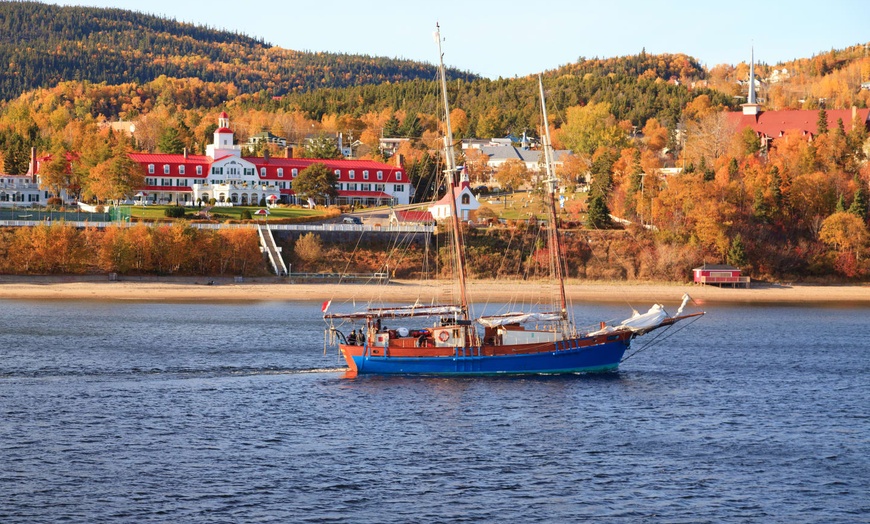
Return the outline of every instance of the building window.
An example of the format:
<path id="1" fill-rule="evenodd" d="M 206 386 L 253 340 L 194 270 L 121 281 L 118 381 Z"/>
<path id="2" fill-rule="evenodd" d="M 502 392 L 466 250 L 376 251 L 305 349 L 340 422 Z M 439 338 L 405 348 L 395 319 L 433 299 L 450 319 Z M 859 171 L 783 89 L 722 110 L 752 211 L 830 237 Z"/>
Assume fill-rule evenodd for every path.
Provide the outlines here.
<path id="1" fill-rule="evenodd" d="M 202 175 L 203 170 L 201 165 L 197 165 L 199 166 L 196 166 L 196 174 L 198 175 Z"/>
<path id="2" fill-rule="evenodd" d="M 265 177 L 266 175 L 266 169 L 265 167 L 261 167 L 260 170 L 260 175 L 261 177 Z"/>
<path id="3" fill-rule="evenodd" d="M 185 173 L 185 167 L 184 165 L 180 165 L 178 169 L 178 173 L 182 175 L 186 174 Z"/>
<path id="4" fill-rule="evenodd" d="M 284 176 L 284 172 L 283 168 L 278 168 L 277 171 L 277 175 L 278 177 L 282 177 Z"/>
<path id="5" fill-rule="evenodd" d="M 366 170 L 364 170 L 363 173 L 363 178 L 364 180 L 368 180 L 369 176 L 369 172 Z"/>
<path id="6" fill-rule="evenodd" d="M 342 176 L 341 175 L 341 171 L 337 169 L 335 171 L 334 169 L 334 174 L 338 177 Z"/>
<path id="7" fill-rule="evenodd" d="M 355 183 L 349 183 L 347 186 L 348 191 L 356 191 L 358 187 L 359 186 Z"/>
<path id="8" fill-rule="evenodd" d="M 294 179 L 296 177 L 298 173 L 298 169 L 294 168 L 291 170 L 291 174 Z"/>
<path id="9" fill-rule="evenodd" d="M 396 179 L 397 181 L 402 180 L 402 173 L 400 172 L 396 172 Z"/>
<path id="10" fill-rule="evenodd" d="M 163 169 L 163 173 L 166 174 L 170 174 L 170 167 L 168 164 L 164 164 Z"/>
<path id="11" fill-rule="evenodd" d="M 383 180 L 383 171 L 377 171 L 377 180 Z"/>
<path id="12" fill-rule="evenodd" d="M 350 179 L 354 179 L 355 174 L 355 170 L 350 170 L 348 171 L 349 177 Z"/>
<path id="13" fill-rule="evenodd" d="M 150 174 L 154 174 L 155 172 L 155 168 L 154 164 L 149 164 L 148 167 L 148 173 Z"/>
<path id="14" fill-rule="evenodd" d="M 461 203 L 464 205 L 466 205 L 470 203 L 470 198 L 468 194 L 463 194 L 461 199 Z"/>
<path id="15" fill-rule="evenodd" d="M 385 190 L 385 185 L 383 184 L 375 184 L 375 191 L 384 192 Z"/>
<path id="16" fill-rule="evenodd" d="M 215 175 L 222 175 L 223 173 L 223 168 L 221 167 L 212 167 L 211 172 Z"/>
<path id="17" fill-rule="evenodd" d="M 172 186 L 172 179 L 168 179 L 165 178 L 161 179 L 161 186 Z"/>
<path id="18" fill-rule="evenodd" d="M 393 192 L 404 192 L 404 185 L 400 184 L 395 184 L 393 187 Z"/>
<path id="19" fill-rule="evenodd" d="M 361 184 L 361 191 L 371 191 L 371 184 Z"/>
<path id="20" fill-rule="evenodd" d="M 188 180 L 186 179 L 176 179 L 176 186 L 181 187 L 187 187 L 188 185 Z"/>
<path id="21" fill-rule="evenodd" d="M 157 184 L 157 179 L 155 178 L 150 178 L 146 177 L 145 181 L 145 185 L 148 186 L 156 186 Z"/>
<path id="22" fill-rule="evenodd" d="M 246 177 L 249 176 L 253 176 L 255 173 L 255 168 L 245 168 L 244 170 L 244 174 Z"/>

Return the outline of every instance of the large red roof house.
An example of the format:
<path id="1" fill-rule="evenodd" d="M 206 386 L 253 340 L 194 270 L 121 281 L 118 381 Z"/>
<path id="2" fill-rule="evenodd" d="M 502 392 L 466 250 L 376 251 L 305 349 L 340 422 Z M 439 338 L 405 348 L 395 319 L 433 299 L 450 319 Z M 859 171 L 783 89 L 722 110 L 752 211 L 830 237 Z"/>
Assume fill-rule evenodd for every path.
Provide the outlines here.
<path id="1" fill-rule="evenodd" d="M 199 201 L 208 202 L 212 197 L 218 202 L 242 205 L 256 205 L 264 199 L 268 202 L 299 203 L 292 188 L 293 180 L 302 170 L 314 163 L 322 163 L 334 171 L 338 178 L 338 201 L 329 204 L 401 205 L 410 203 L 413 189 L 401 162 L 395 165 L 365 160 L 340 160 L 261 157 L 242 157 L 241 146 L 235 145 L 227 114 L 223 111 L 218 118 L 218 128 L 214 133 L 214 143 L 206 146 L 206 155 L 134 153 L 130 155 L 141 167 L 145 176 L 146 186 L 140 189 L 141 197 L 151 202 L 162 203 L 173 202 L 183 205 L 191 205 Z"/>
<path id="2" fill-rule="evenodd" d="M 742 105 L 742 110 L 726 114 L 729 121 L 737 129 L 741 130 L 747 127 L 752 128 L 761 139 L 762 146 L 765 150 L 777 139 L 783 137 L 788 131 L 799 131 L 806 139 L 811 141 L 818 131 L 819 110 L 797 110 L 763 111 L 757 102 L 755 86 L 754 61 L 754 51 L 750 66 L 748 102 Z M 857 126 L 862 125 L 870 131 L 870 109 L 858 109 L 854 107 L 846 110 L 826 110 L 828 128 L 833 129 L 837 124 L 838 119 L 841 119 L 847 132 Z"/>

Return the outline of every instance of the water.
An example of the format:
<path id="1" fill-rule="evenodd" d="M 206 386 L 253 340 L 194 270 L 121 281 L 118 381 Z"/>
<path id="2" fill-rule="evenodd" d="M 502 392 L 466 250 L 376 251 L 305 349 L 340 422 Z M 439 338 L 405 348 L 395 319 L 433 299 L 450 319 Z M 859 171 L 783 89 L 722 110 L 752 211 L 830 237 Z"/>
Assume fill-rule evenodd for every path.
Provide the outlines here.
<path id="1" fill-rule="evenodd" d="M 190 304 L 0 301 L 0 522 L 568 522 L 588 520 L 616 522 L 866 522 L 870 513 L 870 346 L 867 342 L 867 309 L 804 307 L 710 307 L 708 316 L 666 341 L 627 360 L 616 374 L 558 377 L 448 379 L 424 378 L 343 378 L 340 360 L 333 350 L 324 355 L 319 306 L 313 303 Z M 579 319 L 619 318 L 625 307 L 577 307 Z"/>

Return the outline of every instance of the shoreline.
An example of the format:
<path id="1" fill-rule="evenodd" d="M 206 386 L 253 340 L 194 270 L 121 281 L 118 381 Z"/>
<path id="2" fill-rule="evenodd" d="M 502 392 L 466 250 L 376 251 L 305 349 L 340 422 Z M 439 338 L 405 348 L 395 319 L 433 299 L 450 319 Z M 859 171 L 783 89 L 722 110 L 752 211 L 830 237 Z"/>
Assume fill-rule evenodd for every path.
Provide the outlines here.
<path id="1" fill-rule="evenodd" d="M 184 277 L 122 277 L 117 281 L 109 281 L 106 275 L 68 276 L 28 276 L 0 275 L 0 300 L 209 301 L 228 302 L 281 301 L 355 301 L 364 303 L 371 299 L 388 302 L 412 302 L 417 299 L 422 303 L 450 300 L 447 281 L 416 281 L 394 280 L 388 285 L 343 283 L 293 283 L 274 277 L 247 278 L 238 283 L 234 278 Z M 625 282 L 571 281 L 565 285 L 568 298 L 577 303 L 628 303 L 643 309 L 646 303 L 678 304 L 683 294 L 688 293 L 698 305 L 711 304 L 852 304 L 870 306 L 870 284 L 837 285 L 781 284 L 758 283 L 747 289 L 658 282 Z M 475 302 L 514 301 L 521 303 L 538 303 L 541 297 L 556 293 L 555 287 L 547 283 L 528 281 L 474 281 L 469 284 L 469 298 Z"/>

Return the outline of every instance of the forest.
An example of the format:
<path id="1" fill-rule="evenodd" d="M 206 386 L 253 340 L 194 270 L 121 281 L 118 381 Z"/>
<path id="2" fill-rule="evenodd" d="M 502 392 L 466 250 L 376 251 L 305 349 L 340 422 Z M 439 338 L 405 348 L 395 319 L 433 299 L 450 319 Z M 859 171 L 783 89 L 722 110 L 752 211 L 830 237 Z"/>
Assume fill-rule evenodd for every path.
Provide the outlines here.
<path id="1" fill-rule="evenodd" d="M 125 10 L 44 4 L 36 2 L 2 1 L 0 5 L 0 63 L 4 63 L 4 73 L 0 78 L 0 99 L 11 99 L 26 91 L 40 87 L 48 87 L 70 80 L 112 84 L 132 82 L 146 83 L 163 75 L 175 78 L 198 78 L 208 82 L 232 83 L 240 92 L 278 96 L 288 93 L 322 88 L 434 78 L 435 66 L 412 61 L 362 55 L 300 52 L 276 47 L 256 38 Z M 451 76 L 472 79 L 473 75 L 451 70 Z"/>
<path id="2" fill-rule="evenodd" d="M 738 108 L 746 91 L 748 64 L 720 65 L 707 70 L 690 56 L 676 54 L 584 59 L 543 74 L 555 147 L 571 151 L 558 170 L 569 200 L 561 218 L 571 231 L 567 245 L 571 277 L 685 280 L 691 267 L 707 262 L 737 264 L 753 277 L 770 280 L 865 280 L 870 278 L 867 195 L 870 178 L 866 127 L 826 121 L 825 109 L 867 108 L 870 91 L 859 87 L 870 79 L 870 61 L 861 45 L 783 64 L 757 66 L 765 109 L 803 109 L 815 112 L 820 123 L 813 139 L 787 130 L 767 148 L 752 131 L 732 128 L 725 114 Z M 373 77 L 370 84 L 356 78 L 342 85 L 325 80 L 351 55 L 323 56 L 308 62 L 313 85 L 273 92 L 233 78 L 187 78 L 164 74 L 140 80 L 86 80 L 75 64 L 66 72 L 46 64 L 44 72 L 59 75 L 38 88 L 21 88 L 0 105 L 0 153 L 6 174 L 25 173 L 31 146 L 44 155 L 74 160 L 69 174 L 61 168 L 51 187 L 73 189 L 84 198 L 101 200 L 107 195 L 104 182 L 129 151 L 202 153 L 215 129 L 218 112 L 227 111 L 238 143 L 264 130 L 298 144 L 314 133 L 339 133 L 358 143 L 358 157 L 389 161 L 379 149 L 380 137 L 408 137 L 399 150 L 420 200 L 437 195 L 442 130 L 438 90 L 432 72 L 398 78 Z M 41 29 L 22 33 L 34 41 L 33 56 L 41 54 L 37 37 L 71 41 L 91 31 L 95 42 L 118 37 L 121 27 L 137 27 L 135 34 L 186 42 L 185 57 L 203 56 L 213 64 L 250 53 L 289 52 L 269 49 L 264 42 L 124 11 L 58 7 L 26 2 L 0 3 L 0 23 L 12 24 L 10 14 L 31 8 L 40 15 Z M 488 80 L 459 74 L 448 85 L 454 137 L 541 136 L 535 78 Z M 472 249 L 471 271 L 481 276 L 502 276 L 494 259 L 510 252 L 518 267 L 534 274 L 535 248 L 519 252 L 501 242 L 534 233 L 535 225 L 510 223 L 467 233 Z M 502 185 L 540 192 L 522 166 L 509 165 L 492 174 L 477 155 L 458 152 L 472 177 L 486 183 L 490 174 Z M 109 124 L 120 120 L 136 124 L 132 138 L 112 131 Z M 0 41 L 12 51 L 27 54 L 6 31 Z M 314 270 L 327 270 L 319 257 L 304 263 Z M 170 53 L 183 53 L 166 43 Z M 177 271 L 192 271 L 182 263 Z"/>

